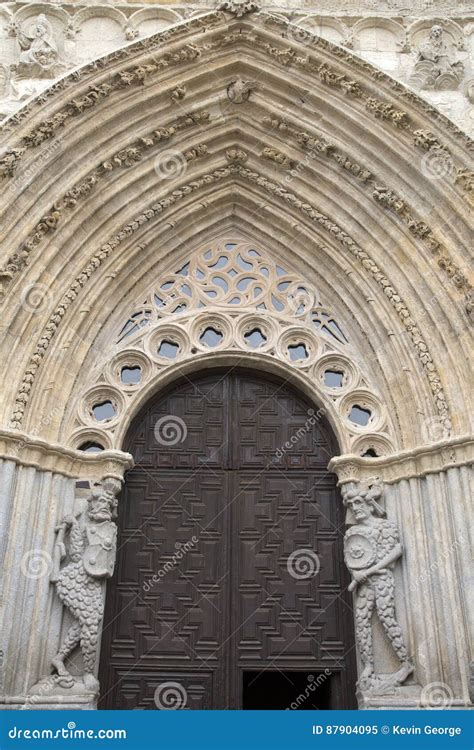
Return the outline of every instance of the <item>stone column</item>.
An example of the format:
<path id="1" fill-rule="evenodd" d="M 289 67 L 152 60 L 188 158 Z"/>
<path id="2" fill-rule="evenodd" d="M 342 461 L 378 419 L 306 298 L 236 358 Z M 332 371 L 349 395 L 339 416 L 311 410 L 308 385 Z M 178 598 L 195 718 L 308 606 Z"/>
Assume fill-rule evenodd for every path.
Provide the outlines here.
<path id="1" fill-rule="evenodd" d="M 395 585 L 395 608 L 414 671 L 402 684 L 385 690 L 365 689 L 359 683 L 359 704 L 361 708 L 402 708 L 433 707 L 456 708 L 470 706 L 469 689 L 470 664 L 473 660 L 471 635 L 473 631 L 469 616 L 468 601 L 472 601 L 471 546 L 469 536 L 472 525 L 469 486 L 469 473 L 472 460 L 472 441 L 466 438 L 454 438 L 429 446 L 381 458 L 363 458 L 353 455 L 337 457 L 330 462 L 329 468 L 337 474 L 344 497 L 352 487 L 371 486 L 377 479 L 384 485 L 382 506 L 389 522 L 398 529 L 403 553 L 393 565 Z M 374 640 L 375 672 L 382 675 L 394 671 L 393 655 L 376 616 L 371 625 Z M 348 517 L 347 522 L 352 525 L 355 519 Z M 359 653 L 359 666 L 362 670 L 362 662 Z"/>
<path id="2" fill-rule="evenodd" d="M 31 689 L 40 679 L 52 674 L 51 662 L 58 650 L 71 619 L 51 582 L 55 565 L 56 528 L 64 517 L 77 515 L 95 483 L 104 481 L 119 488 L 125 469 L 133 463 L 130 455 L 117 451 L 106 451 L 96 454 L 86 454 L 54 445 L 18 432 L 5 430 L 0 432 L 0 494 L 2 526 L 0 530 L 1 570 L 1 618 L 0 622 L 2 661 L 0 688 L 0 708 L 21 708 L 91 707 L 89 697 L 54 696 L 54 691 L 32 696 Z"/>

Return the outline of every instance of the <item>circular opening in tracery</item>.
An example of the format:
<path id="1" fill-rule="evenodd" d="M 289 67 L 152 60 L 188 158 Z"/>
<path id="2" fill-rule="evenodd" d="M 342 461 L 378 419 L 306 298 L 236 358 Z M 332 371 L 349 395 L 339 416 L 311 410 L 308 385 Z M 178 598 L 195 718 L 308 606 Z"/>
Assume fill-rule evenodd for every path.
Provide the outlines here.
<path id="1" fill-rule="evenodd" d="M 355 424 L 362 427 L 366 427 L 369 423 L 371 419 L 373 413 L 368 409 L 363 407 L 358 404 L 354 404 L 351 409 L 348 416 L 349 420 Z"/>
<path id="2" fill-rule="evenodd" d="M 211 326 L 207 326 L 201 334 L 198 340 L 203 344 L 211 348 L 218 346 L 221 342 L 223 338 L 223 334 L 215 328 Z"/>
<path id="3" fill-rule="evenodd" d="M 329 388 L 333 388 L 338 389 L 343 387 L 344 379 L 344 372 L 342 371 L 328 369 L 324 371 L 324 384 Z"/>
<path id="4" fill-rule="evenodd" d="M 372 458 L 379 457 L 380 454 L 374 449 L 372 448 L 370 448 L 360 455 L 363 457 L 368 457 Z"/>
<path id="5" fill-rule="evenodd" d="M 319 343 L 311 330 L 308 330 L 302 326 L 287 328 L 285 332 L 281 334 L 277 343 L 277 350 L 285 360 L 297 367 L 306 367 L 314 361 L 318 355 L 319 349 Z"/>
<path id="6" fill-rule="evenodd" d="M 265 345 L 267 341 L 267 338 L 258 327 L 256 327 L 244 334 L 244 339 L 247 344 L 253 348 L 259 348 Z"/>
<path id="7" fill-rule="evenodd" d="M 111 400 L 105 400 L 100 402 L 95 403 L 92 407 L 92 412 L 95 419 L 100 422 L 104 422 L 112 420 L 117 414 L 117 410 Z"/>
<path id="8" fill-rule="evenodd" d="M 163 339 L 160 344 L 158 348 L 157 352 L 159 356 L 168 359 L 175 359 L 180 351 L 180 347 L 179 344 L 171 340 Z"/>
<path id="9" fill-rule="evenodd" d="M 121 382 L 125 385 L 136 385 L 140 383 L 142 378 L 142 371 L 140 366 L 136 365 L 137 366 L 125 366 L 121 368 L 120 374 L 120 378 Z"/>
<path id="10" fill-rule="evenodd" d="M 308 351 L 304 343 L 297 343 L 287 347 L 289 357 L 292 362 L 303 361 L 308 359 L 309 355 Z"/>
<path id="11" fill-rule="evenodd" d="M 353 362 L 346 356 L 336 352 L 332 352 L 323 355 L 316 364 L 314 372 L 315 380 L 320 383 L 325 391 L 334 399 L 349 391 L 356 385 L 360 378 L 357 368 Z"/>

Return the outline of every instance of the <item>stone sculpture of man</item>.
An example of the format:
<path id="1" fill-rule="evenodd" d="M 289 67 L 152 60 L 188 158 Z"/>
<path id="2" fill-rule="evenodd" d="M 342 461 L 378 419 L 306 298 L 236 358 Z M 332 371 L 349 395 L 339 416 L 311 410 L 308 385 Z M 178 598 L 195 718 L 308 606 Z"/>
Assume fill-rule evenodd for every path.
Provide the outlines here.
<path id="1" fill-rule="evenodd" d="M 388 678 L 383 678 L 383 685 L 387 687 L 387 682 L 393 686 L 401 685 L 413 670 L 404 641 L 402 631 L 396 617 L 394 597 L 394 579 L 392 570 L 396 562 L 403 554 L 397 527 L 386 519 L 386 514 L 378 502 L 383 492 L 382 483 L 376 482 L 372 484 L 350 484 L 343 487 L 344 502 L 353 515 L 355 524 L 347 530 L 344 540 L 344 554 L 346 564 L 352 576 L 352 581 L 348 590 L 355 590 L 356 634 L 363 669 L 358 682 L 361 689 L 372 689 L 381 686 L 382 680 L 375 675 L 372 630 L 372 616 L 375 609 L 390 643 L 401 663 L 400 669 Z"/>
<path id="2" fill-rule="evenodd" d="M 80 518 L 66 517 L 57 528 L 56 563 L 52 578 L 59 598 L 71 613 L 74 619 L 66 634 L 58 652 L 52 661 L 53 669 L 61 679 L 60 683 L 65 687 L 73 687 L 77 682 L 68 671 L 64 663 L 78 645 L 81 650 L 84 664 L 83 687 L 90 692 L 97 692 L 98 683 L 94 675 L 97 649 L 104 606 L 103 581 L 112 576 L 115 562 L 117 529 L 115 522 L 117 502 L 113 483 L 104 482 L 95 487 L 88 498 L 86 512 Z M 60 569 L 59 564 L 66 554 L 64 539 L 69 532 L 69 551 L 67 563 Z"/>

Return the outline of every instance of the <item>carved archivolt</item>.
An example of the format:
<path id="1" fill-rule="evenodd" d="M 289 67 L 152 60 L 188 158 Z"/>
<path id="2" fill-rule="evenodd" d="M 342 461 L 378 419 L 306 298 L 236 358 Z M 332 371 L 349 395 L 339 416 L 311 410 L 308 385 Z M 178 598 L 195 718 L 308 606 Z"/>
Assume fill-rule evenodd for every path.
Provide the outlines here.
<path id="1" fill-rule="evenodd" d="M 9 257 L 4 267 L 0 269 L 0 296 L 4 293 L 3 288 L 28 264 L 30 254 L 46 235 L 56 230 L 66 211 L 76 206 L 78 202 L 88 196 L 101 179 L 118 168 L 129 167 L 142 160 L 147 153 L 158 145 L 170 140 L 178 133 L 193 126 L 205 124 L 209 119 L 209 114 L 206 110 L 182 116 L 165 126 L 157 128 L 138 139 L 134 139 L 129 145 L 112 154 L 84 177 L 76 184 L 52 206 L 48 214 L 42 217 L 19 250 Z M 183 161 L 191 161 L 208 153 L 206 144 L 201 144 L 196 148 L 185 151 L 183 155 Z M 81 100 L 74 100 L 78 106 L 88 107 L 88 100 L 85 96 L 81 104 Z"/>
<path id="2" fill-rule="evenodd" d="M 160 72 L 172 73 L 171 67 L 182 65 L 185 72 L 198 57 L 202 61 L 219 49 L 257 49 L 284 67 L 290 65 L 313 80 L 314 76 L 337 93 L 332 99 L 357 100 L 378 119 L 393 125 L 392 132 L 401 135 L 404 150 L 414 146 L 423 151 L 445 151 L 441 136 L 428 130 L 422 113 L 428 111 L 416 96 L 348 52 L 310 34 L 303 50 L 298 42 L 277 36 L 284 22 L 263 12 L 236 23 L 221 13 L 208 14 L 112 54 L 60 81 L 33 104 L 10 120 L 9 127 L 19 129 L 19 140 L 4 156 L 6 171 L 13 174 L 17 162 L 32 148 L 55 136 L 69 119 L 97 106 L 102 107 L 111 93 L 140 86 L 146 81 L 159 79 Z M 407 340 L 416 352 L 431 390 L 438 414 L 449 430 L 448 407 L 434 359 L 406 302 L 400 294 L 404 281 L 393 283 L 377 257 L 378 263 L 337 223 L 312 202 L 307 180 L 303 179 L 292 192 L 286 180 L 269 179 L 255 168 L 253 158 L 233 159 L 220 165 L 214 152 L 213 165 L 205 174 L 196 170 L 187 183 L 171 180 L 169 192 L 157 202 L 144 208 L 140 205 L 133 217 L 88 259 L 85 247 L 75 280 L 64 291 L 32 347 L 32 354 L 16 394 L 11 424 L 17 428 L 22 424 L 37 372 L 67 312 L 89 280 L 118 247 L 143 226 L 189 195 L 234 177 L 252 184 L 302 217 L 307 226 L 313 223 L 337 239 L 389 301 L 408 335 Z M 321 138 L 323 154 L 348 173 L 383 207 L 396 213 L 413 235 L 420 237 L 437 256 L 441 266 L 459 288 L 465 289 L 464 275 L 403 199 L 384 182 L 378 183 L 370 170 L 330 144 L 327 153 Z M 4 279 L 11 278 L 26 261 L 28 253 L 39 243 L 45 234 L 53 231 L 62 217 L 60 213 L 90 193 L 96 184 L 94 175 L 85 175 L 83 182 L 73 184 L 68 194 L 50 208 L 48 203 L 39 225 L 30 235 L 31 223 L 23 234 L 28 238 L 4 270 Z M 133 141 L 116 153 L 106 153 L 99 168 L 101 178 L 112 168 L 133 165 L 142 153 L 159 142 L 154 131 L 139 142 Z M 291 160 L 281 143 L 282 149 L 262 143 L 260 152 L 266 160 L 271 159 L 285 169 L 291 168 Z M 20 124 L 42 103 L 48 115 L 42 123 Z M 296 131 L 294 139 L 306 148 L 313 148 L 313 135 L 305 142 L 305 133 Z M 188 157 L 194 159 L 205 154 L 205 144 L 193 145 Z M 379 138 L 388 131 L 384 127 L 372 129 L 371 136 Z M 200 102 L 188 85 L 186 101 Z M 53 242 L 44 247 L 49 258 L 52 254 Z M 266 112 L 277 111 L 276 102 L 272 101 Z M 458 184 L 471 184 L 467 173 Z M 416 105 L 405 110 L 403 100 Z M 456 150 L 455 138 L 450 138 L 449 146 Z M 390 101 L 378 97 L 390 92 Z M 255 105 L 264 109 L 255 93 Z M 87 130 L 86 116 L 79 124 Z M 353 110 L 363 115 L 362 106 Z M 159 129 L 164 140 L 169 136 Z M 197 114 L 204 116 L 204 111 L 197 109 Z"/>
<path id="3" fill-rule="evenodd" d="M 411 233 L 425 242 L 429 250 L 437 259 L 438 265 L 457 288 L 467 296 L 472 288 L 465 275 L 450 256 L 446 248 L 438 241 L 430 227 L 424 222 L 416 218 L 409 204 L 388 187 L 380 185 L 376 176 L 365 166 L 355 161 L 326 139 L 315 137 L 284 120 L 275 118 L 265 118 L 264 124 L 270 129 L 279 131 L 290 137 L 305 150 L 331 159 L 367 187 L 370 195 L 384 208 L 397 214 L 406 225 Z M 285 154 L 268 148 L 263 150 L 262 155 L 290 169 L 290 175 L 298 172 Z M 438 154 L 440 159 L 449 160 L 449 156 L 438 142 L 428 144 L 420 132 L 417 132 L 417 144 L 434 154 Z M 474 182 L 472 173 L 458 168 L 455 181 L 467 190 L 472 190 Z"/>
<path id="4" fill-rule="evenodd" d="M 137 66 L 124 69 L 103 80 L 100 87 L 93 86 L 86 93 L 92 99 L 90 107 L 109 96 L 115 91 L 132 86 L 140 85 L 162 71 L 236 44 L 258 46 L 259 50 L 283 65 L 291 64 L 319 78 L 326 85 L 340 89 L 344 94 L 352 96 L 365 102 L 367 110 L 377 118 L 381 118 L 410 133 L 414 128 L 407 113 L 399 110 L 392 103 L 374 98 L 373 93 L 359 81 L 348 78 L 341 70 L 327 63 L 327 56 L 341 59 L 350 63 L 352 67 L 377 80 L 379 84 L 383 82 L 395 91 L 396 95 L 417 105 L 436 119 L 443 121 L 443 125 L 465 141 L 468 137 L 451 122 L 421 98 L 368 63 L 324 39 L 304 29 L 306 54 L 301 55 L 291 39 L 285 39 L 285 47 L 267 41 L 256 19 L 251 31 L 239 29 L 237 34 L 227 33 L 205 43 L 187 44 L 170 53 L 164 52 Z M 59 91 L 64 90 L 80 79 L 113 61 L 125 60 L 146 48 L 153 49 L 174 38 L 179 38 L 187 32 L 196 31 L 203 25 L 207 31 L 224 20 L 221 13 L 208 13 L 179 26 L 151 36 L 135 44 L 115 51 L 92 63 L 85 65 L 77 72 L 63 78 L 35 99 L 35 103 L 42 103 Z M 81 113 L 72 100 L 38 128 L 38 132 L 25 136 L 22 143 L 14 144 L 14 149 L 38 145 L 52 136 L 68 119 Z M 261 12 L 263 25 L 288 28 L 288 23 L 277 16 Z M 32 104 L 22 108 L 18 113 L 9 119 L 9 128 L 25 119 L 31 112 Z M 308 56 L 308 47 L 313 54 Z"/>
<path id="5" fill-rule="evenodd" d="M 210 114 L 207 110 L 182 116 L 164 127 L 158 128 L 143 136 L 111 155 L 77 183 L 59 200 L 52 206 L 50 212 L 42 217 L 19 250 L 11 255 L 0 272 L 0 297 L 4 294 L 7 284 L 28 264 L 30 254 L 46 235 L 56 230 L 66 210 L 73 208 L 81 199 L 86 198 L 101 180 L 118 167 L 131 167 L 159 144 L 171 139 L 182 130 L 209 122 Z M 370 189 L 370 195 L 384 208 L 397 214 L 412 234 L 426 243 L 429 250 L 437 259 L 438 265 L 452 282 L 464 295 L 468 295 L 472 288 L 463 272 L 453 260 L 444 246 L 436 239 L 431 228 L 424 222 L 416 218 L 409 204 L 388 187 L 382 186 L 368 168 L 352 159 L 335 145 L 322 138 L 315 137 L 284 120 L 268 117 L 262 121 L 268 128 L 289 136 L 306 151 L 330 159 Z M 262 157 L 268 159 L 289 170 L 289 176 L 298 176 L 298 163 L 283 152 L 266 145 L 262 150 Z M 473 173 L 459 169 L 455 181 L 467 191 L 473 188 Z M 186 161 L 191 161 L 207 154 L 207 146 L 201 143 L 198 148 L 185 151 L 182 158 Z M 447 159 L 449 158 L 439 144 L 431 142 L 418 133 L 417 138 L 423 148 L 432 148 Z M 172 90 L 171 98 L 177 95 Z"/>
<path id="6" fill-rule="evenodd" d="M 131 236 L 137 229 L 189 194 L 211 184 L 216 183 L 233 174 L 259 186 L 263 190 L 289 204 L 306 218 L 323 228 L 349 251 L 381 288 L 395 310 L 406 330 L 426 374 L 438 413 L 448 430 L 451 424 L 445 395 L 432 357 L 419 329 L 405 303 L 394 286 L 366 251 L 359 247 L 354 240 L 327 216 L 280 185 L 240 163 L 247 160 L 246 152 L 232 153 L 227 154 L 230 164 L 194 180 L 190 183 L 172 191 L 170 195 L 152 206 L 127 225 L 98 251 L 76 279 L 55 310 L 38 341 L 18 391 L 10 426 L 17 428 L 21 426 L 36 373 L 67 310 L 93 274 L 107 257 L 127 238 Z"/>
<path id="7" fill-rule="evenodd" d="M 226 355 L 239 355 L 243 361 L 268 370 L 277 365 L 291 377 L 296 374 L 308 393 L 313 394 L 335 426 L 345 451 L 382 456 L 393 451 L 393 432 L 387 412 L 367 376 L 361 372 L 342 326 L 333 313 L 321 300 L 316 289 L 268 258 L 248 242 L 224 241 L 209 245 L 172 274 L 164 275 L 130 315 L 117 332 L 117 344 L 104 360 L 99 363 L 78 403 L 66 432 L 67 441 L 71 447 L 84 449 L 88 447 L 119 448 L 130 419 L 146 396 L 172 373 L 177 376 L 189 365 L 201 363 L 218 354 L 222 360 Z"/>
<path id="8" fill-rule="evenodd" d="M 340 90 L 344 95 L 363 100 L 366 108 L 378 119 L 392 123 L 401 131 L 410 134 L 414 146 L 428 152 L 425 158 L 436 164 L 436 168 L 448 169 L 456 174 L 454 183 L 459 189 L 469 191 L 473 186 L 472 174 L 462 166 L 456 166 L 448 148 L 431 132 L 416 127 L 407 114 L 390 103 L 380 100 L 362 88 L 361 82 L 349 78 L 321 57 L 300 57 L 292 47 L 278 47 L 265 41 L 256 24 L 255 31 L 220 36 L 205 44 L 185 44 L 179 50 L 157 56 L 137 66 L 124 69 L 86 89 L 37 126 L 17 143 L 6 148 L 0 158 L 0 174 L 7 178 L 13 176 L 28 149 L 40 145 L 57 134 L 66 124 L 68 120 L 98 105 L 116 91 L 142 84 L 156 74 L 172 66 L 192 61 L 214 50 L 236 44 L 243 45 L 255 43 L 271 57 L 285 64 L 285 60 L 317 77 L 324 84 Z M 131 166 L 160 141 L 170 137 L 181 128 L 204 122 L 206 112 L 194 112 L 180 120 L 132 142 L 119 152 L 110 156 L 76 184 L 41 219 L 22 245 L 13 252 L 0 271 L 0 281 L 9 282 L 28 261 L 30 253 L 46 234 L 56 229 L 64 209 L 75 205 L 80 198 L 88 195 L 98 181 L 117 165 Z M 390 186 L 380 185 L 365 165 L 360 165 L 333 146 L 272 118 L 267 118 L 272 127 L 284 128 L 306 149 L 316 147 L 319 154 L 324 154 L 336 161 L 341 167 L 372 187 L 372 195 L 383 207 L 395 211 L 414 236 L 422 239 L 437 258 L 438 265 L 465 296 L 469 294 L 470 286 L 463 272 L 436 238 L 428 225 L 415 217 L 413 209 Z M 335 46 L 309 33 L 310 47 L 321 48 L 336 54 Z M 283 166 L 293 166 L 285 156 L 265 147 L 262 154 Z M 142 43 L 147 48 L 153 40 L 168 40 L 168 32 L 173 37 L 184 30 L 178 29 L 151 37 Z M 43 100 L 66 83 L 64 78 L 38 98 Z M 207 14 L 208 30 L 220 19 L 220 14 Z M 273 16 L 266 16 L 265 24 L 278 26 L 281 22 Z M 10 120 L 10 126 L 19 121 L 23 111 Z M 76 77 L 84 76 L 91 67 L 86 65 Z M 108 58 L 104 58 L 95 65 L 102 66 Z M 127 51 L 119 50 L 118 60 Z M 364 72 L 372 67 L 365 63 Z M 127 54 L 136 47 L 131 45 Z"/>

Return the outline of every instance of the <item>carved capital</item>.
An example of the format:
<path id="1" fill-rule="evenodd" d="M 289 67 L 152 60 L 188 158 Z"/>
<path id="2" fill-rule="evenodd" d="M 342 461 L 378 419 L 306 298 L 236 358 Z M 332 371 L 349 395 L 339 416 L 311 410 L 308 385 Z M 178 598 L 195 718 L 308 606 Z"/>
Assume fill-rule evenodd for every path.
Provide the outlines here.
<path id="1" fill-rule="evenodd" d="M 331 459 L 328 468 L 338 476 L 338 485 L 343 486 L 351 482 L 370 482 L 374 476 L 379 476 L 386 484 L 394 484 L 404 479 L 428 476 L 426 475 L 445 471 L 450 468 L 470 465 L 474 457 L 474 441 L 470 435 L 459 437 L 448 437 L 435 443 L 410 450 L 403 451 L 382 457 L 365 457 L 358 455 L 351 455 L 339 456 Z M 438 417 L 432 417 L 434 427 L 444 429 Z"/>

